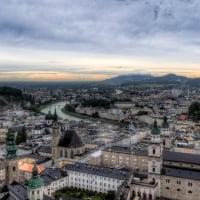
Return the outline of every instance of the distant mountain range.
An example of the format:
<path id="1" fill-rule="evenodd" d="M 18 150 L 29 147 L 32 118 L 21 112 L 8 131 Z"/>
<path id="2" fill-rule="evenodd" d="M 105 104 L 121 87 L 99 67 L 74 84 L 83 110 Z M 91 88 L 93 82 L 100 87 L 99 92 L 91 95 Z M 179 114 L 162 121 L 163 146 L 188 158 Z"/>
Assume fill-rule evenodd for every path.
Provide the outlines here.
<path id="1" fill-rule="evenodd" d="M 131 75 L 123 75 L 105 80 L 100 82 L 101 83 L 99 84 L 112 86 L 117 85 L 123 85 L 142 84 L 160 84 L 164 85 L 175 84 L 182 84 L 187 85 L 193 87 L 200 87 L 200 78 L 189 78 L 187 77 L 174 74 L 169 74 L 162 76 L 154 76 L 147 74 L 133 74 Z"/>

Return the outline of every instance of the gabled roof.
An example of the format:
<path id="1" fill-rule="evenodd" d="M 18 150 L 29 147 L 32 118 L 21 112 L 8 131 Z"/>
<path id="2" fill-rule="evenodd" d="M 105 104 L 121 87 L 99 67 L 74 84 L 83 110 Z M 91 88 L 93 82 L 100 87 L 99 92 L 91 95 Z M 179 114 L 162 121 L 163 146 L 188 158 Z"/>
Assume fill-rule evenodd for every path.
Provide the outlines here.
<path id="1" fill-rule="evenodd" d="M 78 135 L 74 130 L 67 130 L 60 139 L 58 145 L 60 147 L 75 148 L 83 147 L 84 145 L 81 139 Z"/>

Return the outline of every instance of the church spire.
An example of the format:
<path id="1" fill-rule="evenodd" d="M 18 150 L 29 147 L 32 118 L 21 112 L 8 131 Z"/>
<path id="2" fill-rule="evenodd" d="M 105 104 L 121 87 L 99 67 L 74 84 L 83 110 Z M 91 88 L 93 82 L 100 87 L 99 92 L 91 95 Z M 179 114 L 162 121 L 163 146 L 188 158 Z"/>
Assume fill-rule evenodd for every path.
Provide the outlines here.
<path id="1" fill-rule="evenodd" d="M 165 116 L 163 119 L 162 128 L 166 128 L 165 129 L 169 128 L 169 125 L 167 117 Z"/>
<path id="2" fill-rule="evenodd" d="M 38 168 L 35 163 L 34 166 L 32 170 L 32 175 L 31 179 L 29 179 L 27 184 L 28 190 L 28 196 L 30 200 L 36 200 L 40 199 L 41 200 L 43 199 L 43 195 L 44 183 L 42 179 L 40 177 L 38 172 Z"/>
<path id="3" fill-rule="evenodd" d="M 9 129 L 7 133 L 7 137 L 6 148 L 7 152 L 6 159 L 10 160 L 11 159 L 16 158 L 17 146 L 15 143 L 15 131 L 13 129 Z"/>
<path id="4" fill-rule="evenodd" d="M 55 109 L 53 117 L 54 121 L 57 121 L 58 119 L 56 108 Z"/>
<path id="5" fill-rule="evenodd" d="M 152 127 L 151 134 L 154 135 L 160 135 L 160 130 L 157 124 L 157 120 L 154 120 L 153 129 Z"/>

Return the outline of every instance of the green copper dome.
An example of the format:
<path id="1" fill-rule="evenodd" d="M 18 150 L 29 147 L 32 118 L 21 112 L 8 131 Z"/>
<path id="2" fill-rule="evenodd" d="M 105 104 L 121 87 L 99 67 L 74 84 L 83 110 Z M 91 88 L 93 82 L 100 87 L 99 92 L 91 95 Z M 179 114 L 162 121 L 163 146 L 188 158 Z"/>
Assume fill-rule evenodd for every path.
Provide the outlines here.
<path id="1" fill-rule="evenodd" d="M 154 135 L 159 135 L 160 134 L 160 130 L 157 125 L 157 121 L 155 119 L 153 127 L 151 131 L 151 134 Z"/>
<path id="2" fill-rule="evenodd" d="M 7 133 L 7 138 L 6 147 L 7 153 L 6 158 L 8 159 L 12 159 L 16 157 L 17 147 L 17 145 L 15 143 L 15 131 L 13 129 L 9 129 Z"/>
<path id="3" fill-rule="evenodd" d="M 165 129 L 169 128 L 169 124 L 167 120 L 167 117 L 164 117 L 162 125 L 162 128 L 166 128 Z"/>
<path id="4" fill-rule="evenodd" d="M 37 189 L 42 187 L 43 185 L 43 180 L 39 177 L 38 173 L 38 169 L 36 165 L 35 163 L 32 171 L 32 176 L 30 180 L 29 179 L 27 186 L 29 187 L 27 188 L 33 189 Z"/>

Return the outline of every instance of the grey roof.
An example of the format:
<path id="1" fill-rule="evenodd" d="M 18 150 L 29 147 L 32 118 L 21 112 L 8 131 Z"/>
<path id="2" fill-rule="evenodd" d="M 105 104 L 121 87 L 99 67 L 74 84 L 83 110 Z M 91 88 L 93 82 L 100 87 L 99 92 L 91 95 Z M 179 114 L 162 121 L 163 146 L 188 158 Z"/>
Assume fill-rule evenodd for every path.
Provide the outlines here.
<path id="1" fill-rule="evenodd" d="M 200 162 L 200 155 L 195 154 L 191 154 L 176 152 L 164 151 L 163 154 L 163 160 L 166 161 L 181 162 L 183 163 L 198 164 L 199 166 Z"/>
<path id="2" fill-rule="evenodd" d="M 83 147 L 84 145 L 81 139 L 78 135 L 74 130 L 67 130 L 60 139 L 58 145 L 58 146 L 62 147 L 75 148 Z"/>
<path id="3" fill-rule="evenodd" d="M 69 164 L 65 165 L 64 170 L 69 171 L 73 171 L 78 172 L 95 175 L 100 176 L 117 179 L 122 180 L 128 180 L 131 174 L 131 171 L 129 170 L 122 170 L 113 168 L 103 167 L 92 165 L 85 164 L 81 163 L 77 163 L 75 164 Z"/>
<path id="4" fill-rule="evenodd" d="M 163 175 L 177 177 L 183 178 L 187 179 L 200 180 L 200 171 L 189 170 L 185 169 L 173 168 L 168 167 L 164 167 L 162 171 L 163 171 Z"/>
<path id="5" fill-rule="evenodd" d="M 38 152 L 47 153 L 51 153 L 52 151 L 51 147 L 49 146 L 40 146 L 37 150 Z"/>
<path id="6" fill-rule="evenodd" d="M 27 189 L 25 188 L 26 187 L 16 182 L 12 183 L 12 184 L 8 186 L 10 192 L 12 192 L 18 199 L 23 200 L 27 199 Z M 45 194 L 43 200 L 52 200 L 54 199 L 46 195 Z M 7 200 L 13 200 L 16 198 L 13 198 L 10 194 Z"/>
<path id="7" fill-rule="evenodd" d="M 18 158 L 32 158 L 36 160 L 36 164 L 39 164 L 44 163 L 52 159 L 46 157 L 35 154 L 26 154 L 28 155 L 23 155 Z"/>
<path id="8" fill-rule="evenodd" d="M 49 168 L 47 169 L 40 174 L 40 176 L 43 180 L 45 185 L 47 185 L 53 181 L 60 179 L 67 176 L 67 173 L 61 169 L 59 168 Z"/>
<path id="9" fill-rule="evenodd" d="M 143 155 L 147 156 L 148 154 L 148 150 L 144 148 L 132 148 L 129 146 L 117 146 L 113 145 L 113 146 L 106 148 L 105 151 L 109 151 L 109 149 L 114 152 L 123 153 L 128 153 L 128 154 L 130 153 L 139 155 Z"/>
<path id="10" fill-rule="evenodd" d="M 15 183 L 12 184 L 8 186 L 9 191 L 13 193 L 13 195 L 14 193 L 16 197 L 20 199 L 27 199 L 27 190 L 24 186 L 20 184 L 15 182 Z"/>

